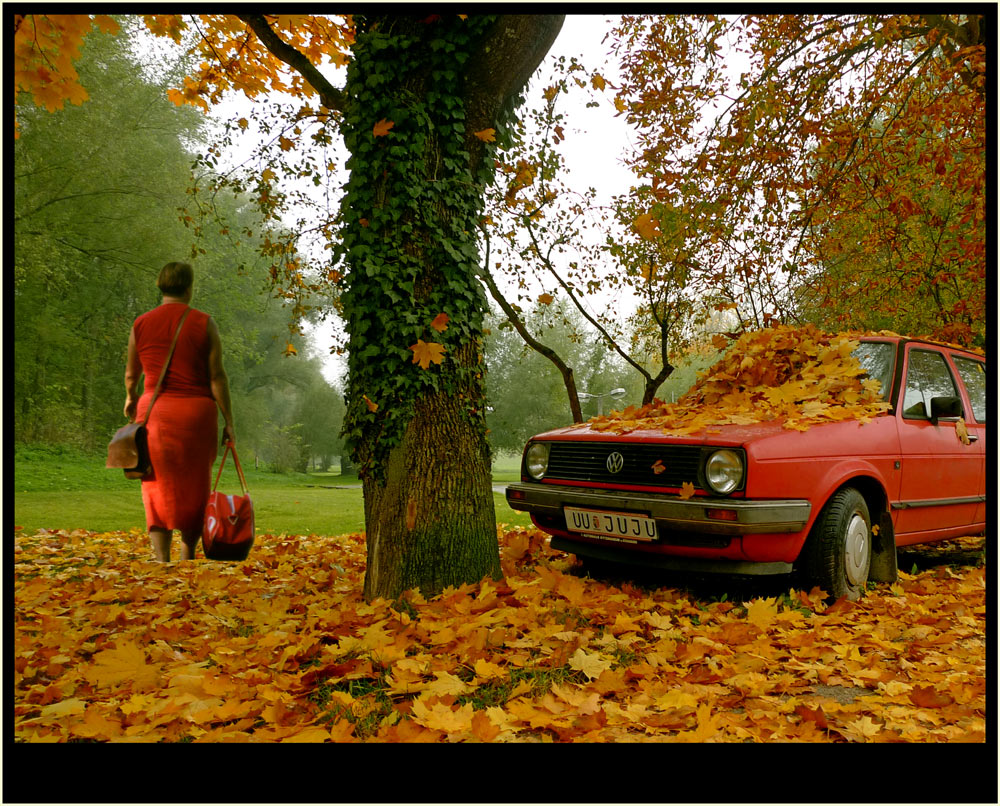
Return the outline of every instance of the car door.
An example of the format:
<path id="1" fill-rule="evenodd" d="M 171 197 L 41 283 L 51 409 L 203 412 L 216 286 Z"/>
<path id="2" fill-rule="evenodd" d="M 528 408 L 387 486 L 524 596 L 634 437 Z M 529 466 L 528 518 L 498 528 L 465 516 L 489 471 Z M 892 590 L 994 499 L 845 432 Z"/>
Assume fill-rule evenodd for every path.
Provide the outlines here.
<path id="1" fill-rule="evenodd" d="M 971 407 L 971 418 L 967 418 L 967 429 L 971 440 L 978 445 L 980 454 L 980 474 L 979 493 L 983 499 L 978 503 L 973 523 L 985 523 L 986 475 L 985 471 L 986 411 L 986 376 L 985 361 L 966 356 L 952 354 L 952 360 L 957 370 L 960 379 L 965 388 Z"/>
<path id="2" fill-rule="evenodd" d="M 961 399 L 959 389 L 944 353 L 930 345 L 914 343 L 906 345 L 906 357 L 901 402 L 897 414 L 901 451 L 901 474 L 900 501 L 893 506 L 899 510 L 895 525 L 898 542 L 906 543 L 906 533 L 928 532 L 970 525 L 974 520 L 979 495 L 982 458 L 978 441 L 965 445 L 956 432 L 956 417 L 931 419 L 931 402 L 933 398 L 951 397 Z M 968 422 L 968 417 L 963 403 L 962 412 Z"/>

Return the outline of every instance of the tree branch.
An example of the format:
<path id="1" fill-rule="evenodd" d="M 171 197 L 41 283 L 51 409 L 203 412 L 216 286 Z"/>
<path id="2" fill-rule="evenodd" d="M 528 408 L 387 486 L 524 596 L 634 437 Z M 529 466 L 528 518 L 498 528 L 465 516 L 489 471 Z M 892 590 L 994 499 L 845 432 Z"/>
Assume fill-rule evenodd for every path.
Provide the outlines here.
<path id="1" fill-rule="evenodd" d="M 329 109 L 342 112 L 345 100 L 343 91 L 331 84 L 306 56 L 280 38 L 271 28 L 263 15 L 238 14 L 238 16 L 255 34 L 268 51 L 303 76 L 306 80 L 319 94 L 322 104 Z"/>

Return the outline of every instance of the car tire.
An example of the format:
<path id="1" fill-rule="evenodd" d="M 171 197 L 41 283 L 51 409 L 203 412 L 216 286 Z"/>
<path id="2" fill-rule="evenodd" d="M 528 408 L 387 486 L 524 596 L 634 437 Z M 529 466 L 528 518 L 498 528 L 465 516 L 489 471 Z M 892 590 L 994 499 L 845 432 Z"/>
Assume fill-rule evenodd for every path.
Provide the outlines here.
<path id="1" fill-rule="evenodd" d="M 808 584 L 818 586 L 835 599 L 845 598 L 855 602 L 864 594 L 871 564 L 872 536 L 870 515 L 864 498 L 856 488 L 845 487 L 835 493 L 823 508 L 805 545 L 803 569 Z"/>

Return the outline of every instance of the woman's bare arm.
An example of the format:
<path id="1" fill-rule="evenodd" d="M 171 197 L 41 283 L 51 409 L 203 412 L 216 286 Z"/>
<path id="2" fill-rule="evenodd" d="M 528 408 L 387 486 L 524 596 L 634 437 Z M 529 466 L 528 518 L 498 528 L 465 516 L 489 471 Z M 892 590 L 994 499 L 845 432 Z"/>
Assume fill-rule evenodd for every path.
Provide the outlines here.
<path id="1" fill-rule="evenodd" d="M 142 374 L 142 369 L 136 345 L 134 326 L 130 331 L 128 343 L 127 357 L 124 381 L 126 390 L 126 397 L 124 409 L 124 414 L 130 422 L 135 420 L 138 400 L 137 390 L 139 380 Z"/>
<path id="2" fill-rule="evenodd" d="M 235 442 L 235 433 L 228 377 L 223 365 L 221 338 L 216 324 L 210 316 L 207 329 L 210 341 L 209 348 L 209 371 L 212 394 L 221 412 L 225 422 L 223 438 L 229 441 Z"/>

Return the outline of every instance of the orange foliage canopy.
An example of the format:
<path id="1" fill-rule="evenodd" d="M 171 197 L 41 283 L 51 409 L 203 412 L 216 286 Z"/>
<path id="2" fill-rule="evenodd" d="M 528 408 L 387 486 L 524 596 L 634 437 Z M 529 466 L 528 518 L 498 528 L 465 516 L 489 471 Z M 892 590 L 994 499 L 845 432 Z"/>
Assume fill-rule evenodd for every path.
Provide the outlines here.
<path id="1" fill-rule="evenodd" d="M 62 108 L 67 100 L 78 106 L 88 99 L 89 95 L 81 85 L 74 64 L 79 57 L 84 38 L 95 26 L 106 33 L 118 32 L 119 25 L 107 15 L 14 15 L 15 31 L 13 43 L 15 91 L 15 104 L 21 103 L 24 92 L 30 93 L 37 104 L 52 112 Z M 15 137 L 19 136 L 15 117 Z"/>

